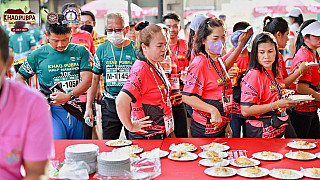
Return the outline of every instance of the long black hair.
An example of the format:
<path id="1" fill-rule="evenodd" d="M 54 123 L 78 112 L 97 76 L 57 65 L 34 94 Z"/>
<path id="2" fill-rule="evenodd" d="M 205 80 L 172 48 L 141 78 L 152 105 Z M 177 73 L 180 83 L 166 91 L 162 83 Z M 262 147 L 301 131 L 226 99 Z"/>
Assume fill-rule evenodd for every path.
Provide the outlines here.
<path id="1" fill-rule="evenodd" d="M 0 51 L 1 58 L 0 56 L 0 61 L 4 61 L 2 62 L 6 63 L 9 57 L 9 37 L 8 35 L 3 28 L 0 27 L 0 49 L 1 53 Z"/>
<path id="2" fill-rule="evenodd" d="M 278 32 L 280 32 L 282 35 L 289 30 L 288 22 L 284 19 L 281 17 L 277 17 L 273 18 L 269 16 L 266 16 L 263 22 L 263 31 L 269 32 L 274 35 Z"/>
<path id="3" fill-rule="evenodd" d="M 297 52 L 301 47 L 301 46 L 305 46 L 309 47 L 305 44 L 304 39 L 302 33 L 301 33 L 304 28 L 310 24 L 318 20 L 314 19 L 311 19 L 309 20 L 308 20 L 304 22 L 303 23 L 300 28 L 298 34 L 295 46 L 296 46 L 296 50 L 294 56 Z M 308 38 L 310 37 L 310 34 L 308 34 L 304 35 Z"/>
<path id="4" fill-rule="evenodd" d="M 197 33 L 196 38 L 194 44 L 194 53 L 197 54 L 201 52 L 205 54 L 206 54 L 205 47 L 205 46 L 203 43 L 204 40 L 211 34 L 214 27 L 223 27 L 223 22 L 217 18 L 214 18 L 210 17 L 201 22 L 201 23 L 197 31 Z"/>
<path id="5" fill-rule="evenodd" d="M 294 23 L 298 23 L 298 24 L 300 27 L 303 22 L 303 15 L 301 14 L 300 13 L 298 17 L 288 16 L 294 19 Z"/>
<path id="6" fill-rule="evenodd" d="M 271 33 L 267 32 L 262 32 L 256 36 L 253 42 L 252 47 L 251 53 L 249 59 L 249 63 L 248 70 L 253 69 L 258 69 L 262 74 L 263 68 L 263 67 L 258 61 L 258 48 L 259 44 L 264 43 L 270 43 L 274 44 L 276 52 L 276 55 L 275 60 L 272 65 L 272 71 L 275 78 L 278 74 L 278 68 L 279 66 L 278 61 L 279 55 L 278 51 L 277 42 L 275 38 Z"/>
<path id="7" fill-rule="evenodd" d="M 190 61 L 191 57 L 191 53 L 193 48 L 193 43 L 194 39 L 193 39 L 195 35 L 195 31 L 191 29 L 190 30 L 189 34 L 188 47 L 186 55 L 187 60 Z"/>

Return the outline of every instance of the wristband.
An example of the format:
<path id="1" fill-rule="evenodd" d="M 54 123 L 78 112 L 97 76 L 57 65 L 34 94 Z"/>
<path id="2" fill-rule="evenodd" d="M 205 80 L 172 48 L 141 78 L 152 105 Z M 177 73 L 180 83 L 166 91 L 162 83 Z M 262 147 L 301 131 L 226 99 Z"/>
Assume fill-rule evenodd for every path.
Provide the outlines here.
<path id="1" fill-rule="evenodd" d="M 276 100 L 275 102 L 278 108 L 279 113 L 280 112 L 282 112 L 282 111 L 278 105 Z"/>
<path id="2" fill-rule="evenodd" d="M 270 103 L 270 105 L 273 112 L 274 110 L 272 106 L 272 103 Z"/>

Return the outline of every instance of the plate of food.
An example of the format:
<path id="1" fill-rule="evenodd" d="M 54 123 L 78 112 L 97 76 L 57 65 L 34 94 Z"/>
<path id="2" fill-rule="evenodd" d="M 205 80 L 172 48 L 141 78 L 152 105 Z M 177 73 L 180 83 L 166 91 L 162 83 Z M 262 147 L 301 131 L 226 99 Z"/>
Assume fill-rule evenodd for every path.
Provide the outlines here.
<path id="1" fill-rule="evenodd" d="M 252 166 L 254 167 L 250 167 L 239 169 L 238 168 L 237 174 L 244 177 L 253 178 L 263 177 L 269 174 L 269 170 L 265 168 L 261 168 L 257 166 Z"/>
<path id="2" fill-rule="evenodd" d="M 195 145 L 188 143 L 182 143 L 177 145 L 173 144 L 169 147 L 169 150 L 174 151 L 186 151 L 191 152 L 197 150 L 197 147 Z"/>
<path id="3" fill-rule="evenodd" d="M 132 146 L 127 146 L 116 149 L 115 149 L 112 151 L 118 152 L 130 154 L 137 154 L 142 152 L 143 150 L 143 148 L 142 148 L 137 145 L 130 145 Z"/>
<path id="4" fill-rule="evenodd" d="M 142 159 L 140 157 L 135 154 L 128 154 L 131 162 L 132 162 Z"/>
<path id="5" fill-rule="evenodd" d="M 200 157 L 205 159 L 215 157 L 224 158 L 228 157 L 228 154 L 226 152 L 222 152 L 208 151 L 204 151 L 198 154 L 199 156 Z"/>
<path id="6" fill-rule="evenodd" d="M 318 66 L 319 64 L 315 62 L 306 62 L 305 65 L 308 66 Z"/>
<path id="7" fill-rule="evenodd" d="M 236 167 L 245 167 L 256 166 L 260 164 L 260 161 L 252 159 L 250 159 L 244 156 L 240 156 L 242 157 L 239 157 L 236 159 L 231 160 L 230 163 L 232 165 Z"/>
<path id="8" fill-rule="evenodd" d="M 218 143 L 216 143 L 212 142 L 212 143 L 205 145 L 201 146 L 200 145 L 201 149 L 209 151 L 213 151 L 220 152 L 225 151 L 231 148 L 229 146 Z"/>
<path id="9" fill-rule="evenodd" d="M 214 158 L 204 159 L 200 160 L 199 163 L 200 164 L 204 166 L 210 167 L 214 166 L 215 167 L 221 167 L 229 165 L 229 160 L 227 160 L 217 157 L 212 157 Z"/>
<path id="10" fill-rule="evenodd" d="M 118 139 L 116 140 L 111 140 L 106 142 L 105 144 L 109 146 L 116 147 L 118 147 L 130 145 L 132 144 L 132 141 L 126 140 Z"/>
<path id="11" fill-rule="evenodd" d="M 261 151 L 263 152 L 259 152 L 252 154 L 252 158 L 253 157 L 260 160 L 273 161 L 280 160 L 284 157 L 283 156 L 282 154 L 269 151 Z"/>
<path id="12" fill-rule="evenodd" d="M 285 157 L 286 157 L 290 159 L 299 160 L 312 160 L 316 158 L 317 157 L 313 154 L 308 152 L 301 151 L 293 152 L 291 151 L 287 153 L 286 152 Z"/>
<path id="13" fill-rule="evenodd" d="M 287 144 L 289 147 L 296 149 L 312 149 L 316 147 L 316 144 L 315 143 L 311 143 L 307 141 L 299 140 L 301 141 L 294 141 Z"/>
<path id="14" fill-rule="evenodd" d="M 288 98 L 291 98 L 292 100 L 299 101 L 310 101 L 316 99 L 311 96 L 313 95 L 293 95 Z"/>
<path id="15" fill-rule="evenodd" d="M 197 154 L 189 152 L 183 151 L 175 151 L 177 152 L 172 152 L 168 157 L 169 159 L 177 161 L 192 161 L 197 159 L 198 158 Z"/>
<path id="16" fill-rule="evenodd" d="M 282 179 L 299 179 L 303 177 L 303 176 L 302 172 L 296 170 L 286 169 L 274 169 L 269 172 L 269 175 L 275 178 Z"/>
<path id="17" fill-rule="evenodd" d="M 304 176 L 311 178 L 320 179 L 320 168 L 309 168 L 305 169 L 302 169 L 301 172 L 302 172 Z"/>
<path id="18" fill-rule="evenodd" d="M 237 170 L 232 168 L 226 167 L 211 167 L 213 168 L 209 168 L 205 169 L 204 173 L 210 176 L 219 177 L 229 177 L 234 176 L 237 172 Z"/>
<path id="19" fill-rule="evenodd" d="M 156 148 L 150 151 L 143 152 L 140 156 L 143 158 L 161 158 L 165 157 L 170 153 L 167 151 L 161 150 L 158 148 Z"/>

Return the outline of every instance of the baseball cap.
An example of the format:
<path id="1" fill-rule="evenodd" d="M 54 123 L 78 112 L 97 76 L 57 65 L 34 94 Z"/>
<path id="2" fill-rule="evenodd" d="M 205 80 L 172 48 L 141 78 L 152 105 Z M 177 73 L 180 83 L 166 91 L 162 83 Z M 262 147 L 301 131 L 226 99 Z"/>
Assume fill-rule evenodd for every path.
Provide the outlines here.
<path id="1" fill-rule="evenodd" d="M 289 12 L 289 16 L 294 17 L 299 17 L 300 14 L 302 14 L 302 10 L 299 8 L 295 8 L 293 9 Z"/>
<path id="2" fill-rule="evenodd" d="M 308 34 L 316 36 L 320 36 L 320 22 L 318 21 L 316 21 L 312 23 L 305 27 L 301 32 L 304 37 L 307 33 Z"/>
<path id="3" fill-rule="evenodd" d="M 191 21 L 190 28 L 191 29 L 196 32 L 200 25 L 202 21 L 204 21 L 207 17 L 208 19 L 208 17 L 202 14 L 200 14 L 196 15 Z"/>

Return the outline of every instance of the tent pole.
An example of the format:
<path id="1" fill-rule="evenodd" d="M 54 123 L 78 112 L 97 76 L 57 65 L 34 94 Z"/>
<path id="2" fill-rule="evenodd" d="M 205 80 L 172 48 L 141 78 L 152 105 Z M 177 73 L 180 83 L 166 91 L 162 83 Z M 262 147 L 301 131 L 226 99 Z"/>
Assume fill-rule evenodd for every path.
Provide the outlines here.
<path id="1" fill-rule="evenodd" d="M 132 0 L 128 0 L 128 11 L 129 21 L 133 20 L 132 19 L 131 12 L 131 6 Z"/>
<path id="2" fill-rule="evenodd" d="M 163 0 L 158 0 L 158 23 L 161 23 L 162 22 L 163 10 Z"/>

